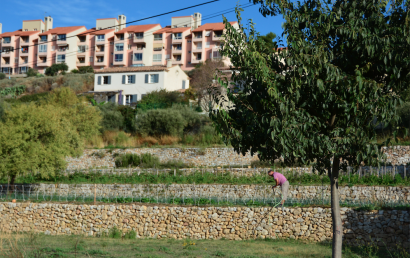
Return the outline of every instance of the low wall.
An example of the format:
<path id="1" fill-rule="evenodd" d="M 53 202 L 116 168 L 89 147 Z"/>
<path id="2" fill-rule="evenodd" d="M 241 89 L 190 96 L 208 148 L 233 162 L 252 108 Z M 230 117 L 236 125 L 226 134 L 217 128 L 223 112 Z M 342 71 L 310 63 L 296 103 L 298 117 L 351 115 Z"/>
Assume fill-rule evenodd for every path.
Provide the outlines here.
<path id="1" fill-rule="evenodd" d="M 208 148 L 204 149 L 196 148 L 135 148 L 133 149 L 98 150 L 90 149 L 84 150 L 84 154 L 77 158 L 71 157 L 67 157 L 67 169 L 85 169 L 99 167 L 103 167 L 110 168 L 115 167 L 114 158 L 114 154 L 133 153 L 139 154 L 150 153 L 158 156 L 161 162 L 164 162 L 172 160 L 181 160 L 185 163 L 195 166 L 234 166 L 249 165 L 253 160 L 258 160 L 257 156 L 251 156 L 249 153 L 244 156 L 238 154 L 231 148 Z M 410 163 L 410 146 L 395 146 L 388 148 L 384 147 L 382 150 L 387 154 L 386 162 L 396 165 L 406 165 Z"/>
<path id="2" fill-rule="evenodd" d="M 34 231 L 54 235 L 74 234 L 99 235 L 115 226 L 124 232 L 133 230 L 137 233 L 137 237 L 181 239 L 185 238 L 202 239 L 215 239 L 224 238 L 237 240 L 252 239 L 258 237 L 304 239 L 315 241 L 323 241 L 332 239 L 332 222 L 330 209 L 314 208 L 300 208 L 279 210 L 275 208 L 255 208 L 233 207 L 228 208 L 214 207 L 185 207 L 122 205 L 95 205 L 46 204 L 24 203 L 0 203 L 0 218 L 2 231 L 11 232 Z M 410 232 L 409 227 L 410 222 L 409 211 L 380 211 L 362 212 L 342 207 L 341 212 L 344 225 L 344 242 L 355 244 L 362 241 L 369 240 L 378 241 L 380 245 L 395 245 L 400 242 L 403 246 L 409 247 Z"/>
<path id="3" fill-rule="evenodd" d="M 198 198 L 219 197 L 221 200 L 242 198 L 246 199 L 261 198 L 269 199 L 276 198 L 280 198 L 280 188 L 273 191 L 270 185 L 235 185 L 213 184 L 207 185 L 185 184 L 100 184 L 34 184 L 32 185 L 17 185 L 16 188 L 19 194 L 23 193 L 23 187 L 25 196 L 38 196 L 40 200 L 43 195 L 50 196 L 93 196 L 95 191 L 97 197 L 134 197 L 136 200 L 141 197 L 155 197 Z M 379 202 L 383 201 L 394 202 L 401 201 L 403 202 L 410 201 L 410 187 L 392 187 L 370 186 L 356 186 L 350 187 L 339 187 L 340 201 L 364 201 Z M 304 186 L 290 185 L 288 197 L 295 199 L 322 199 L 322 193 L 325 200 L 330 198 L 330 186 Z M 4 196 L 7 191 L 7 185 L 0 185 L 0 191 Z"/>

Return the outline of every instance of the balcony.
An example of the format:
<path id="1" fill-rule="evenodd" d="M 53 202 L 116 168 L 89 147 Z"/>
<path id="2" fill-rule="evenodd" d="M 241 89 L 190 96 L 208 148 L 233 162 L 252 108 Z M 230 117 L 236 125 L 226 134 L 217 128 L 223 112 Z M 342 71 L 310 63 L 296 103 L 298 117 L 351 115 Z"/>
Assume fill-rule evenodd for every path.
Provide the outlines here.
<path id="1" fill-rule="evenodd" d="M 42 66 L 40 67 L 49 66 L 47 60 L 47 58 L 39 58 L 37 61 L 37 66 Z"/>
<path id="2" fill-rule="evenodd" d="M 105 55 L 105 51 L 96 51 L 95 54 L 95 56 L 104 56 Z"/>
<path id="3" fill-rule="evenodd" d="M 64 59 L 56 59 L 56 63 L 63 63 L 67 60 Z"/>
<path id="4" fill-rule="evenodd" d="M 89 64 L 88 65 L 89 62 L 85 60 L 87 59 L 80 59 L 82 60 L 77 60 L 76 65 L 79 66 L 88 66 Z"/>
<path id="5" fill-rule="evenodd" d="M 95 61 L 95 65 L 100 66 L 105 65 L 105 60 L 103 59 L 96 59 Z"/>
<path id="6" fill-rule="evenodd" d="M 216 32 L 218 33 L 214 32 L 212 34 L 212 40 L 215 41 L 220 41 L 224 38 L 223 35 L 222 31 L 220 32 Z"/>
<path id="7" fill-rule="evenodd" d="M 192 42 L 202 42 L 203 40 L 202 34 L 198 35 L 194 35 L 192 38 Z"/>
<path id="8" fill-rule="evenodd" d="M 172 43 L 182 43 L 183 41 L 183 37 L 172 37 Z"/>
<path id="9" fill-rule="evenodd" d="M 172 53 L 182 53 L 182 48 L 173 48 L 172 51 Z"/>
<path id="10" fill-rule="evenodd" d="M 28 45 L 30 44 L 29 39 L 30 38 L 23 38 L 25 39 L 21 38 L 20 40 L 20 44 L 21 46 Z"/>
<path id="11" fill-rule="evenodd" d="M 14 52 L 10 50 L 4 50 L 1 52 L 1 56 L 4 57 L 8 57 L 13 56 Z"/>
<path id="12" fill-rule="evenodd" d="M 194 47 L 192 50 L 192 52 L 199 53 L 201 53 L 203 49 L 202 47 Z"/>
<path id="13" fill-rule="evenodd" d="M 145 42 L 144 37 L 145 36 L 137 36 L 134 34 L 133 38 L 133 42 L 136 43 L 141 43 Z"/>
<path id="14" fill-rule="evenodd" d="M 25 67 L 28 63 L 28 59 L 24 59 L 26 60 L 19 60 L 19 66 L 25 65 Z"/>
<path id="15" fill-rule="evenodd" d="M 68 49 L 69 48 L 57 48 L 58 55 L 59 54 L 65 54 Z"/>
<path id="16" fill-rule="evenodd" d="M 105 39 L 99 39 L 97 38 L 95 42 L 96 45 L 103 45 L 107 42 L 106 41 Z"/>
<path id="17" fill-rule="evenodd" d="M 57 38 L 57 42 L 56 40 L 57 45 L 61 46 L 65 45 L 69 45 L 68 44 L 66 40 L 66 38 Z"/>
<path id="18" fill-rule="evenodd" d="M 183 64 L 183 61 L 181 55 L 174 55 L 172 61 L 173 64 Z"/>
<path id="19" fill-rule="evenodd" d="M 46 37 L 44 38 L 40 38 L 39 42 L 47 42 L 47 38 Z"/>
<path id="20" fill-rule="evenodd" d="M 0 42 L 2 42 L 2 46 L 6 46 L 11 45 L 12 42 L 11 39 L 4 39 Z"/>
<path id="21" fill-rule="evenodd" d="M 3 61 L 2 63 L 1 61 L 1 66 L 4 67 L 8 67 L 12 66 L 9 61 Z"/>
<path id="22" fill-rule="evenodd" d="M 27 48 L 23 48 L 25 49 L 21 49 L 20 52 L 20 56 L 27 56 L 29 52 L 29 49 Z"/>
<path id="23" fill-rule="evenodd" d="M 193 55 L 191 61 L 192 64 L 197 64 L 203 61 L 202 56 L 203 55 Z"/>
<path id="24" fill-rule="evenodd" d="M 38 52 L 38 56 L 46 56 L 47 55 L 47 51 L 43 51 L 45 52 Z"/>

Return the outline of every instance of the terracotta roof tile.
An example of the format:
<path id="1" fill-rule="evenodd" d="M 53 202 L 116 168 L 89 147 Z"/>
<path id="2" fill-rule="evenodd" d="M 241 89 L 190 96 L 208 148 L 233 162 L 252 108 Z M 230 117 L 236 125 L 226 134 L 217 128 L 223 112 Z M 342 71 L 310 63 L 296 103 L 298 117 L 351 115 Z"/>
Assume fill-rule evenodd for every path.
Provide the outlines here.
<path id="1" fill-rule="evenodd" d="M 151 29 L 156 27 L 157 26 L 162 26 L 159 24 L 147 24 L 145 25 L 132 25 L 121 30 L 115 33 L 116 34 L 121 34 L 127 32 L 145 32 Z"/>
<path id="2" fill-rule="evenodd" d="M 85 29 L 85 26 L 71 26 L 67 27 L 59 27 L 55 28 L 43 33 L 39 34 L 40 36 L 44 35 L 57 34 L 64 34 L 76 31 L 77 30 L 83 28 Z"/>
<path id="3" fill-rule="evenodd" d="M 93 29 L 87 30 L 92 32 L 87 32 L 90 34 L 93 35 L 104 35 L 115 31 L 115 29 L 108 29 L 96 30 L 94 27 L 93 31 L 90 31 Z M 82 32 L 81 34 L 83 34 Z"/>
<path id="4" fill-rule="evenodd" d="M 21 30 L 17 30 L 19 31 L 9 32 L 7 32 L 0 34 L 0 37 L 10 37 L 15 35 L 21 32 Z"/>
<path id="5" fill-rule="evenodd" d="M 21 31 L 21 32 L 14 34 L 17 36 L 28 36 L 40 33 L 40 31 Z"/>
<path id="6" fill-rule="evenodd" d="M 203 25 L 192 31 L 193 32 L 198 32 L 206 30 L 223 30 L 225 27 L 224 23 L 220 22 L 222 23 L 208 23 Z M 232 25 L 237 23 L 236 21 L 234 22 L 228 22 Z"/>
<path id="7" fill-rule="evenodd" d="M 114 73 L 133 72 L 141 72 L 160 71 L 166 71 L 169 69 L 165 66 L 144 66 L 140 67 L 114 67 L 98 70 L 94 70 L 95 73 Z"/>
<path id="8" fill-rule="evenodd" d="M 154 32 L 153 34 L 172 33 L 178 33 L 187 31 L 191 29 L 191 27 L 182 27 L 174 28 L 166 27 L 164 28 L 163 28 L 159 30 Z"/>

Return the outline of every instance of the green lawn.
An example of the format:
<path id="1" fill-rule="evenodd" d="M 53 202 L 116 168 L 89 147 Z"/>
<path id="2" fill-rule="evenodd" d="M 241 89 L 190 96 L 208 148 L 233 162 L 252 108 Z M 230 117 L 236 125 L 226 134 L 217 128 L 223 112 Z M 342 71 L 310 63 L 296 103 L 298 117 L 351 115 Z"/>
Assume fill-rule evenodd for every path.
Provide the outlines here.
<path id="1" fill-rule="evenodd" d="M 292 257 L 313 257 L 317 258 L 326 257 L 331 257 L 331 248 L 329 244 L 306 243 L 298 241 L 282 240 L 258 240 L 240 241 L 218 240 L 178 240 L 162 239 L 158 240 L 146 239 L 117 239 L 105 237 L 101 238 L 74 236 L 49 236 L 34 234 L 2 234 L 0 240 L 0 257 L 34 257 L 38 258 L 43 257 L 125 257 L 208 257 L 240 257 L 244 258 L 259 257 L 274 257 L 279 258 Z M 378 254 L 370 254 L 375 249 L 356 248 L 353 250 L 349 248 L 345 248 L 343 257 L 407 257 L 405 252 L 395 256 L 395 252 L 391 250 L 392 256 L 382 250 L 376 250 Z"/>

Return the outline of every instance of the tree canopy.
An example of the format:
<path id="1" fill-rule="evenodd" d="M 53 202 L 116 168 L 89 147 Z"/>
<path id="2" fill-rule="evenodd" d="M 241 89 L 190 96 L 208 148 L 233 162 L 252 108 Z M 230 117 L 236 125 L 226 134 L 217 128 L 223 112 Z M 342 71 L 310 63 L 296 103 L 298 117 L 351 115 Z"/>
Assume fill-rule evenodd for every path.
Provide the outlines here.
<path id="1" fill-rule="evenodd" d="M 388 123 L 398 120 L 394 107 L 401 101 L 400 96 L 404 89 L 408 87 L 410 79 L 409 1 L 341 1 L 327 2 L 316 0 L 301 2 L 270 0 L 256 0 L 252 2 L 261 4 L 260 11 L 263 15 L 281 15 L 285 20 L 283 38 L 288 44 L 287 50 L 280 50 L 274 54 L 269 54 L 264 44 L 258 44 L 256 39 L 258 34 L 251 22 L 249 31 L 244 30 L 238 9 L 239 30 L 235 29 L 225 20 L 227 32 L 222 53 L 229 58 L 238 71 L 230 79 L 234 82 L 244 82 L 240 93 L 234 94 L 224 82 L 228 92 L 227 96 L 234 106 L 228 110 L 215 110 L 211 116 L 224 140 L 230 142 L 237 152 L 258 154 L 260 159 L 273 161 L 282 158 L 285 164 L 314 162 L 315 169 L 322 173 L 327 172 L 331 182 L 331 195 L 333 230 L 333 257 L 341 257 L 342 231 L 338 193 L 338 182 L 339 170 L 349 165 L 358 166 L 362 163 L 376 165 L 381 161 L 381 146 L 375 143 L 376 133 L 372 122 L 376 118 L 379 122 Z M 222 96 L 216 96 L 223 102 Z"/>
<path id="2" fill-rule="evenodd" d="M 265 35 L 261 35 L 257 37 L 256 45 L 257 44 L 264 44 L 267 50 L 271 50 L 271 52 L 272 52 L 276 51 L 277 47 L 277 42 L 273 40 L 276 38 L 276 34 L 272 32 L 269 32 L 269 33 Z M 262 48 L 260 45 L 259 48 Z"/>

